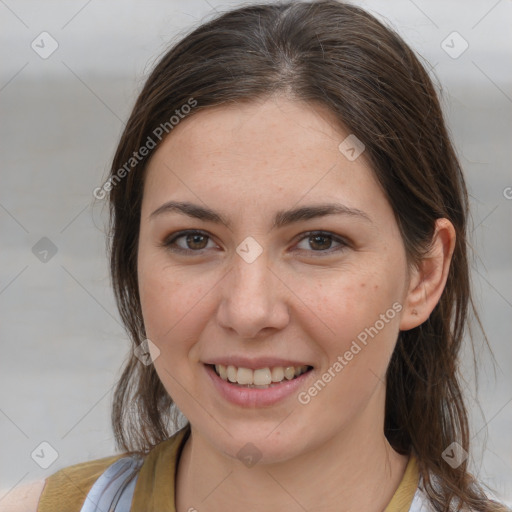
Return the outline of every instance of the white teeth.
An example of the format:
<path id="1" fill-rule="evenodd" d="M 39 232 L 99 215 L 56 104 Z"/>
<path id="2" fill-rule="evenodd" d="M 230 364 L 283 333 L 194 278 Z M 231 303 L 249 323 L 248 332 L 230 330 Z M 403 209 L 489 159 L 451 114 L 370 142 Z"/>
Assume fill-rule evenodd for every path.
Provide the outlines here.
<path id="1" fill-rule="evenodd" d="M 254 384 L 253 379 L 253 374 L 254 372 L 250 369 L 239 367 L 237 373 L 237 380 L 238 384 L 243 384 L 241 385 L 250 384 Z"/>
<path id="2" fill-rule="evenodd" d="M 237 370 L 233 365 L 232 367 L 231 365 L 227 367 L 227 378 L 230 382 L 234 383 L 237 382 Z"/>
<path id="3" fill-rule="evenodd" d="M 281 382 L 284 378 L 284 371 L 283 367 L 273 367 L 271 373 L 272 382 Z"/>
<path id="4" fill-rule="evenodd" d="M 220 376 L 223 380 L 227 380 L 228 379 L 227 374 L 227 370 L 226 366 L 219 364 L 220 365 L 216 365 L 217 372 L 218 372 Z"/>
<path id="5" fill-rule="evenodd" d="M 295 369 L 293 366 L 289 366 L 284 369 L 284 375 L 287 380 L 290 380 L 294 378 L 295 374 Z"/>
<path id="6" fill-rule="evenodd" d="M 218 363 L 215 367 L 216 372 L 223 380 L 242 385 L 267 387 L 273 383 L 278 383 L 284 380 L 291 380 L 296 377 L 307 371 L 308 367 L 304 365 L 296 367 L 292 366 L 284 367 L 263 368 L 254 370 L 242 367 L 238 368 L 232 365 L 226 366 Z"/>
<path id="7" fill-rule="evenodd" d="M 271 376 L 271 372 L 269 368 L 264 368 L 262 369 L 258 369 L 253 371 L 253 383 L 256 385 L 267 385 L 271 384 L 272 380 Z"/>

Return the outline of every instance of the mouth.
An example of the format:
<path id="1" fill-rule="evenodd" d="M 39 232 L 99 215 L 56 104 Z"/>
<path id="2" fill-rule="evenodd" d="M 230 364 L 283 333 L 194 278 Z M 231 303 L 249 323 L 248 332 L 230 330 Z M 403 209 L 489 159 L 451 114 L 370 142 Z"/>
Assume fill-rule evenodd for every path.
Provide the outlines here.
<path id="1" fill-rule="evenodd" d="M 244 388 L 266 389 L 279 386 L 284 382 L 295 380 L 302 375 L 311 371 L 313 367 L 308 365 L 294 366 L 279 366 L 254 369 L 239 367 L 233 365 L 211 364 L 205 365 L 210 367 L 220 379 L 237 387 Z"/>

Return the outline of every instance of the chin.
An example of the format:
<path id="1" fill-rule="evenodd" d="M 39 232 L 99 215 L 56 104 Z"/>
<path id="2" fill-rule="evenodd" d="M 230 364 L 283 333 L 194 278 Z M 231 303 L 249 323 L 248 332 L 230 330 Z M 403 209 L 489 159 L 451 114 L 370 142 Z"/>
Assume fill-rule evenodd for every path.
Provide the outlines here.
<path id="1" fill-rule="evenodd" d="M 307 449 L 308 440 L 305 433 L 288 431 L 285 426 L 278 427 L 279 422 L 274 420 L 262 422 L 240 422 L 235 425 L 225 426 L 229 434 L 221 428 L 222 435 L 212 432 L 206 435 L 209 439 L 211 444 L 219 451 L 232 458 L 240 461 L 249 467 L 255 464 L 273 464 L 287 461 L 296 457 Z"/>

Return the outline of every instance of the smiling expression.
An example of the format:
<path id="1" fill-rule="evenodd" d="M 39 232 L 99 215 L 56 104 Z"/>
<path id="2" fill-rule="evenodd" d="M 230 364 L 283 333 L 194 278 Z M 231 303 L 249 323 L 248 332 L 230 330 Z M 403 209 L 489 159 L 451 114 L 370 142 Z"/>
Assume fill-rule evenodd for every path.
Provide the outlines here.
<path id="1" fill-rule="evenodd" d="M 393 315 L 320 391 L 307 405 L 297 400 L 351 348 L 358 335 L 374 325 L 392 306 L 406 301 L 409 280 L 405 248 L 392 210 L 364 154 L 351 162 L 337 147 L 349 135 L 325 107 L 277 98 L 206 109 L 182 121 L 157 149 L 146 169 L 138 251 L 138 276 L 141 304 L 147 337 L 161 350 L 153 364 L 165 388 L 192 425 L 220 451 L 233 455 L 249 440 L 258 444 L 269 461 L 293 457 L 354 426 L 382 429 L 385 391 L 385 372 L 399 332 L 401 314 Z M 293 379 L 288 367 L 302 368 Z"/>

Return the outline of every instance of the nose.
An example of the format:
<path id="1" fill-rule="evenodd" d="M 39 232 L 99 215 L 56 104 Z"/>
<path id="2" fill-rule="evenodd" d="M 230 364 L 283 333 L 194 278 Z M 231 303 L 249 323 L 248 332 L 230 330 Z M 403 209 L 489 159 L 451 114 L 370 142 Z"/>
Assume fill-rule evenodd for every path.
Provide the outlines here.
<path id="1" fill-rule="evenodd" d="M 252 339 L 260 337 L 266 332 L 267 336 L 271 331 L 283 329 L 289 322 L 289 307 L 287 301 L 286 288 L 269 265 L 264 253 L 250 264 L 236 254 L 234 258 L 234 262 L 231 270 L 223 281 L 221 287 L 222 298 L 217 313 L 218 322 L 224 328 L 235 332 L 238 337 L 244 339 Z"/>

